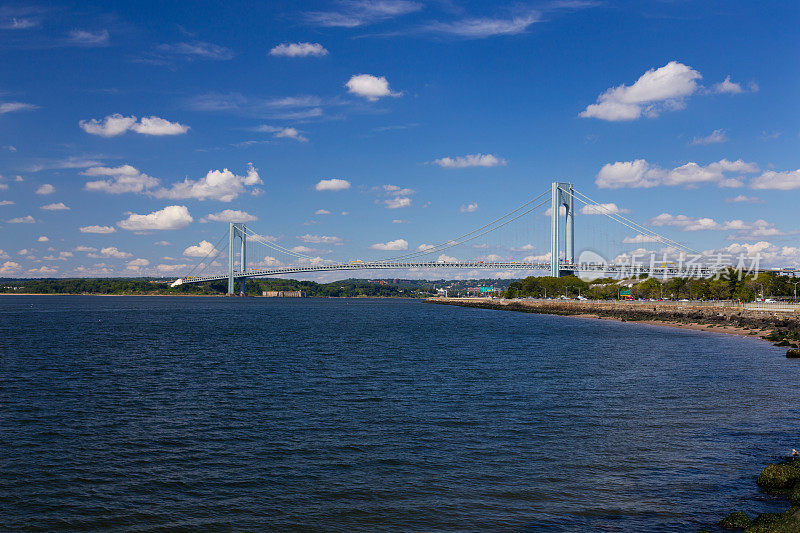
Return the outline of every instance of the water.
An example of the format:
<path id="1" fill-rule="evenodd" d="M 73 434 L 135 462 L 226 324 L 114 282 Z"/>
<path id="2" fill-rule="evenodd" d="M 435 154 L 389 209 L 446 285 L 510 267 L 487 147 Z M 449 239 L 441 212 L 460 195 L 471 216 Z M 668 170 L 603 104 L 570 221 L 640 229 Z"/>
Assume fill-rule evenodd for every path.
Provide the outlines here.
<path id="1" fill-rule="evenodd" d="M 379 531 L 692 531 L 710 527 L 730 510 L 777 511 L 789 505 L 757 491 L 755 478 L 764 464 L 798 446 L 799 366 L 780 349 L 753 339 L 632 324 L 432 305 L 417 301 L 43 296 L 0 298 L 0 530 L 124 529 Z"/>

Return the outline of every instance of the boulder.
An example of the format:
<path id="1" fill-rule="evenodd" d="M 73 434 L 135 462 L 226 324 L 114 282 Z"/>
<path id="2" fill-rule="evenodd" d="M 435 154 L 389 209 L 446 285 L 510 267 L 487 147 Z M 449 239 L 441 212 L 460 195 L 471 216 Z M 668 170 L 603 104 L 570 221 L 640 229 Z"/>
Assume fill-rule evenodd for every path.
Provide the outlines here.
<path id="1" fill-rule="evenodd" d="M 800 506 L 800 483 L 796 483 L 794 487 L 790 490 L 788 496 L 791 504 L 796 506 Z"/>
<path id="2" fill-rule="evenodd" d="M 718 524 L 721 529 L 743 529 L 751 525 L 752 522 L 745 512 L 733 512 L 730 514 Z"/>
<path id="3" fill-rule="evenodd" d="M 758 486 L 768 490 L 779 490 L 792 488 L 796 483 L 800 482 L 800 460 L 794 459 L 789 459 L 782 462 L 770 464 L 765 467 L 757 479 Z"/>
<path id="4" fill-rule="evenodd" d="M 783 513 L 766 513 L 760 514 L 755 518 L 750 526 L 745 529 L 745 533 L 797 533 L 800 529 L 800 507 L 793 507 Z"/>
<path id="5" fill-rule="evenodd" d="M 800 358 L 800 349 L 789 349 L 788 351 L 787 349 L 786 357 L 789 358 Z"/>

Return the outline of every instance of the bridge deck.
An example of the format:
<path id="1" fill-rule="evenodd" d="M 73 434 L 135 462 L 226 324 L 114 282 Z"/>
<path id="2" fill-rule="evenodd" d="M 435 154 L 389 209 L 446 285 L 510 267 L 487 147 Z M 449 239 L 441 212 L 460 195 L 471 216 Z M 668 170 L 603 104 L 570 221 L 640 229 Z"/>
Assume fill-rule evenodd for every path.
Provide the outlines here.
<path id="1" fill-rule="evenodd" d="M 357 262 L 283 267 L 266 269 L 250 269 L 246 272 L 234 271 L 233 276 L 236 279 L 273 276 L 277 275 L 315 272 L 404 269 L 412 270 L 421 269 L 452 269 L 507 270 L 524 271 L 541 270 L 548 271 L 551 267 L 550 263 L 516 262 Z M 560 267 L 561 272 L 604 273 L 610 275 L 627 275 L 646 274 L 654 276 L 693 276 L 712 277 L 721 269 L 719 265 L 710 266 L 683 264 L 672 264 L 663 266 L 643 264 L 623 264 L 617 265 L 596 263 L 570 264 L 564 263 Z M 228 273 L 206 276 L 191 276 L 173 281 L 173 286 L 189 283 L 216 281 L 228 279 Z"/>

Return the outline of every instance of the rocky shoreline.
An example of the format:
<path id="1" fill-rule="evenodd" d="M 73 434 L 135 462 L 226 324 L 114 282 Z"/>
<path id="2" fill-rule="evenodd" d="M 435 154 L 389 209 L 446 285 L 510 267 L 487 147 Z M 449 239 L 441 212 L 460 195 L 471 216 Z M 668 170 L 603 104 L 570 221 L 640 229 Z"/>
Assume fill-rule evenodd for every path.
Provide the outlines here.
<path id="1" fill-rule="evenodd" d="M 733 334 L 764 339 L 777 345 L 792 348 L 800 348 L 800 317 L 797 313 L 762 310 L 747 310 L 736 307 L 685 304 L 680 305 L 649 302 L 634 303 L 613 301 L 608 302 L 564 300 L 512 300 L 481 298 L 430 298 L 427 302 L 437 304 L 532 313 L 637 322 L 646 324 L 670 326 L 679 328 Z M 800 351 L 791 349 L 787 353 L 787 357 L 800 357 Z"/>

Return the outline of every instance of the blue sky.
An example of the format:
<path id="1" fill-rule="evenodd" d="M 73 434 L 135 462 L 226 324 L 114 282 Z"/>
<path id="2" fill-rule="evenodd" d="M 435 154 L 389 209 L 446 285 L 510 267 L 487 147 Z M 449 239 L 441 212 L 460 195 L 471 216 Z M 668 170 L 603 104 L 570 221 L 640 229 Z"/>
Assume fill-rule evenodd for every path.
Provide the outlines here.
<path id="1" fill-rule="evenodd" d="M 800 261 L 796 209 L 800 188 L 800 68 L 800 4 L 783 2 L 602 2 L 575 0 L 506 3 L 405 0 L 337 0 L 320 2 L 93 3 L 7 3 L 0 7 L 0 52 L 4 64 L 0 95 L 0 276 L 183 275 L 225 232 L 228 219 L 244 220 L 257 232 L 318 261 L 385 258 L 444 241 L 499 216 L 545 190 L 553 180 L 571 181 L 584 194 L 669 237 L 699 250 L 758 253 L 773 264 L 794 265 Z M 540 214 L 483 241 L 446 252 L 457 259 L 520 259 L 546 256 L 548 219 Z M 580 215 L 578 249 L 592 248 L 610 257 L 627 250 L 660 248 L 596 216 Z M 251 254 L 254 264 L 288 264 L 297 259 L 267 251 Z"/>

